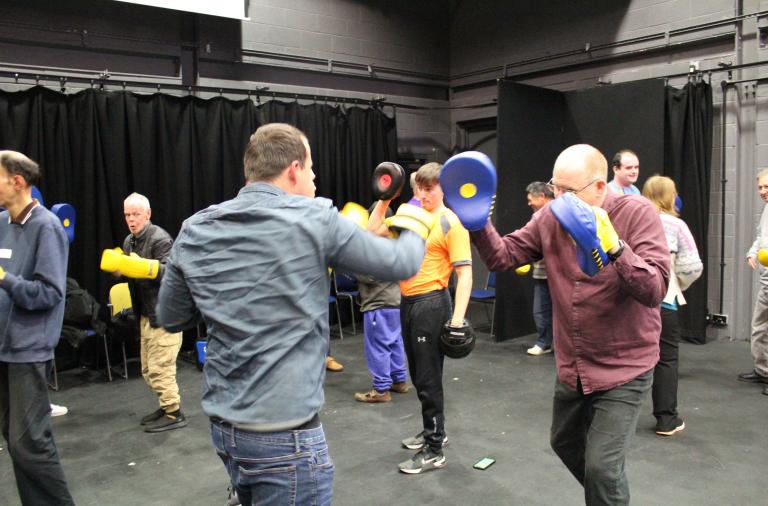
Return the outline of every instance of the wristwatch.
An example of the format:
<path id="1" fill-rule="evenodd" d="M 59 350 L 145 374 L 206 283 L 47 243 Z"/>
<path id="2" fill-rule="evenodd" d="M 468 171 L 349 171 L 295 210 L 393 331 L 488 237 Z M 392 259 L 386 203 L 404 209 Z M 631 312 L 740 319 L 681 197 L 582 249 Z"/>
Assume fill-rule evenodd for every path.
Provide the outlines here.
<path id="1" fill-rule="evenodd" d="M 611 254 L 612 253 L 607 253 L 608 258 L 611 262 L 615 262 L 621 255 L 623 252 L 625 248 L 625 244 L 623 240 L 619 240 L 619 248 L 615 253 Z"/>

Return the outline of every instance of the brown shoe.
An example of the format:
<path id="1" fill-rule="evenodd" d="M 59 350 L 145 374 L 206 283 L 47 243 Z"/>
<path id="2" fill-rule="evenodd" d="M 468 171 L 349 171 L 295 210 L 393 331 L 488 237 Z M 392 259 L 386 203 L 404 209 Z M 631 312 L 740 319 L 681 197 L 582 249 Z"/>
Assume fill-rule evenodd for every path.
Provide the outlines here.
<path id="1" fill-rule="evenodd" d="M 326 360 L 326 369 L 329 371 L 335 372 L 339 372 L 343 371 L 343 365 L 336 361 L 333 357 L 327 355 Z"/>
<path id="2" fill-rule="evenodd" d="M 399 383 L 393 383 L 390 388 L 390 391 L 403 394 L 409 392 L 410 388 L 407 383 L 403 382 Z"/>
<path id="3" fill-rule="evenodd" d="M 379 392 L 373 389 L 371 391 L 363 393 L 354 393 L 355 400 L 361 402 L 372 403 L 391 402 L 391 396 L 389 392 Z"/>

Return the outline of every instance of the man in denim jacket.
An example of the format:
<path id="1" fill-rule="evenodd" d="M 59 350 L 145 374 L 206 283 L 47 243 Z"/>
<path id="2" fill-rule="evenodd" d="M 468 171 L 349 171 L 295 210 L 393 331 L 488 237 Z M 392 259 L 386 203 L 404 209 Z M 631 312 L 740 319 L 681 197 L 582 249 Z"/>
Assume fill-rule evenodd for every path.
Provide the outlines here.
<path id="1" fill-rule="evenodd" d="M 330 291 L 329 267 L 391 281 L 408 278 L 417 272 L 424 253 L 424 237 L 404 229 L 397 240 L 372 235 L 339 214 L 328 199 L 316 198 L 311 152 L 306 135 L 288 124 L 267 124 L 259 128 L 249 141 L 244 158 L 246 184 L 234 199 L 209 207 L 185 221 L 170 253 L 160 291 L 157 312 L 161 325 L 174 332 L 195 324 L 200 318 L 206 323 L 208 340 L 201 407 L 211 420 L 211 438 L 243 505 L 285 503 L 330 505 L 334 470 L 318 414 L 324 402 L 323 385 L 329 341 L 328 298 Z"/>

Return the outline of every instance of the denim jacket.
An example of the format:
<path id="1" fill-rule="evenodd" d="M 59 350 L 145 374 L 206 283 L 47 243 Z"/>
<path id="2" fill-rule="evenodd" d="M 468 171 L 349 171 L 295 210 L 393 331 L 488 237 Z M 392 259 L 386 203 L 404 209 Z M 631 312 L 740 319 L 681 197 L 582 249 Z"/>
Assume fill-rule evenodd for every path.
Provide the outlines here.
<path id="1" fill-rule="evenodd" d="M 310 420 L 322 407 L 326 357 L 329 347 L 329 266 L 346 272 L 368 274 L 380 280 L 394 281 L 410 277 L 418 271 L 424 254 L 424 241 L 413 233 L 403 232 L 398 240 L 374 236 L 341 216 L 327 199 L 287 195 L 280 189 L 267 183 L 251 183 L 240 190 L 236 198 L 201 211 L 185 221 L 171 251 L 159 294 L 158 317 L 164 328 L 174 332 L 193 325 L 202 317 L 209 332 L 204 373 L 202 407 L 207 415 L 262 431 L 288 430 Z"/>

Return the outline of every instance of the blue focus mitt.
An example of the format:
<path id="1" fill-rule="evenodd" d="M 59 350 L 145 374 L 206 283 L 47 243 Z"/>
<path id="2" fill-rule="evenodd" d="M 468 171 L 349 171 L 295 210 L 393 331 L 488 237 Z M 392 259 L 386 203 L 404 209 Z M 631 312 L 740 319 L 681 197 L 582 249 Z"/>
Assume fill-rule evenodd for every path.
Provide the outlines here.
<path id="1" fill-rule="evenodd" d="M 566 192 L 550 203 L 549 207 L 560 224 L 572 238 L 576 245 L 577 261 L 582 271 L 589 276 L 594 276 L 604 268 L 609 262 L 609 257 L 601 245 L 601 241 L 598 235 L 598 229 L 595 214 L 592 208 L 570 192 Z"/>
<path id="2" fill-rule="evenodd" d="M 678 214 L 682 212 L 683 204 L 681 197 L 678 195 L 676 195 L 674 203 L 674 209 Z"/>
<path id="3" fill-rule="evenodd" d="M 73 242 L 75 233 L 75 222 L 76 214 L 73 206 L 65 203 L 60 203 L 52 206 L 50 210 L 54 214 L 59 218 L 65 231 L 70 244 Z"/>
<path id="4" fill-rule="evenodd" d="M 41 206 L 45 207 L 45 204 L 42 195 L 40 191 L 37 187 L 33 185 L 32 188 L 32 198 L 38 201 Z"/>
<path id="5" fill-rule="evenodd" d="M 465 228 L 470 231 L 476 231 L 482 229 L 490 217 L 493 209 L 496 195 L 497 175 L 493 163 L 487 155 L 476 151 L 468 151 L 455 155 L 447 160 L 441 171 L 440 182 L 447 206 L 454 211 Z"/>

